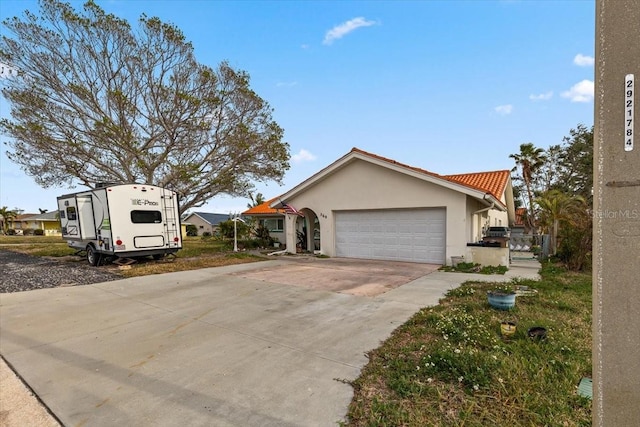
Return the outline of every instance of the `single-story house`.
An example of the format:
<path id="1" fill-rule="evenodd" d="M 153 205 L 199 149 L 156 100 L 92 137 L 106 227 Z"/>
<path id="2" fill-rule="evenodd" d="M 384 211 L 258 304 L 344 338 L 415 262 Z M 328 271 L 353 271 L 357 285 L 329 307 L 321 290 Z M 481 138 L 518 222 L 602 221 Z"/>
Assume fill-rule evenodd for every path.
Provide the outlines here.
<path id="1" fill-rule="evenodd" d="M 17 234 L 23 234 L 27 229 L 31 233 L 37 229 L 41 229 L 44 231 L 44 235 L 61 236 L 61 228 L 57 210 L 52 210 L 54 211 L 38 214 L 29 213 L 17 215 L 16 217 L 8 221 L 7 222 L 9 229 L 14 229 Z"/>
<path id="2" fill-rule="evenodd" d="M 448 175 L 441 175 L 358 149 L 354 147 L 350 152 L 285 193 L 254 209 L 263 210 L 274 219 L 283 218 L 284 240 L 287 251 L 294 253 L 300 247 L 333 257 L 391 260 L 441 264 L 450 263 L 451 257 L 463 256 L 471 261 L 482 248 L 468 247 L 467 243 L 480 242 L 489 226 L 509 227 L 515 220 L 513 192 L 509 170 Z M 508 263 L 508 247 L 499 259 Z M 242 214 L 255 216 L 251 209 Z"/>
<path id="3" fill-rule="evenodd" d="M 246 216 L 254 218 L 258 225 L 263 225 L 268 230 L 270 235 L 275 241 L 284 243 L 285 239 L 284 225 L 285 221 L 285 210 L 281 208 L 274 208 L 270 207 L 271 204 L 277 201 L 277 198 L 273 198 L 262 203 L 247 210 L 242 212 L 242 216 Z"/>
<path id="4" fill-rule="evenodd" d="M 222 214 L 202 212 L 195 212 L 187 215 L 182 219 L 181 223 L 190 224 L 196 226 L 198 235 L 202 236 L 206 231 L 212 235 L 218 230 L 218 225 L 222 222 L 229 220 L 230 218 L 229 214 Z"/>

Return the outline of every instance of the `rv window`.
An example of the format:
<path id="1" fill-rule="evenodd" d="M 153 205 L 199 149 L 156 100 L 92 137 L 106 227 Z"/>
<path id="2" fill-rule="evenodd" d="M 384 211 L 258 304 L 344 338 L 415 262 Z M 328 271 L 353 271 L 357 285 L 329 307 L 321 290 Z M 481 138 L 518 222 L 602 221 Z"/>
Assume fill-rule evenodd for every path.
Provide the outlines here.
<path id="1" fill-rule="evenodd" d="M 73 221 L 75 221 L 77 218 L 76 211 L 76 207 L 74 206 L 69 206 L 66 208 L 67 214 L 67 216 L 68 220 Z"/>
<path id="2" fill-rule="evenodd" d="M 64 210 L 60 210 L 59 213 L 60 219 L 65 219 L 65 212 Z"/>
<path id="3" fill-rule="evenodd" d="M 160 211 L 151 211 L 139 210 L 131 211 L 131 219 L 132 223 L 162 223 L 162 216 Z"/>

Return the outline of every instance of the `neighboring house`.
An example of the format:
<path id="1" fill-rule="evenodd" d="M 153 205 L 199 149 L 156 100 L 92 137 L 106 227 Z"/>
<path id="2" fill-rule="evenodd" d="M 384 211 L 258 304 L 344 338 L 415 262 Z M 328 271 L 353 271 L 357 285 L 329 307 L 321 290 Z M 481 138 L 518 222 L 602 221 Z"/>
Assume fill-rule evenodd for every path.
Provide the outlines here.
<path id="1" fill-rule="evenodd" d="M 271 208 L 270 205 L 278 200 L 274 198 L 242 212 L 242 216 L 248 216 L 255 219 L 257 225 L 263 225 L 268 230 L 271 237 L 278 242 L 284 243 L 285 239 L 284 227 L 285 219 L 285 214 L 284 209 Z"/>
<path id="2" fill-rule="evenodd" d="M 61 234 L 60 222 L 58 216 L 58 210 L 53 211 L 40 214 L 21 214 L 8 222 L 8 228 L 16 230 L 16 234 L 23 234 L 25 230 L 29 230 L 32 232 L 37 229 L 42 229 L 45 235 L 60 236 Z"/>
<path id="3" fill-rule="evenodd" d="M 526 223 L 527 208 L 523 207 L 515 208 L 515 220 L 511 227 L 510 248 L 517 251 L 528 251 L 534 243 L 534 238 L 530 231 L 530 230 Z"/>
<path id="4" fill-rule="evenodd" d="M 196 212 L 189 214 L 182 219 L 182 223 L 187 224 L 187 223 L 196 226 L 198 235 L 202 236 L 206 231 L 212 235 L 218 230 L 218 225 L 222 222 L 229 220 L 230 218 L 229 214 L 221 214 L 202 212 Z"/>
<path id="5" fill-rule="evenodd" d="M 480 241 L 489 226 L 510 226 L 515 220 L 515 212 L 510 174 L 509 170 L 451 175 L 441 175 L 394 161 L 353 147 L 350 152 L 281 196 L 271 200 L 268 207 L 275 210 L 286 208 L 290 211 L 298 211 L 301 215 L 284 213 L 284 242 L 288 252 L 295 252 L 300 230 L 304 232 L 306 248 L 316 248 L 320 253 L 334 257 L 373 259 L 446 264 L 454 256 L 460 256 L 468 253 L 467 243 Z M 276 219 L 277 212 L 267 212 Z M 309 232 L 309 224 L 313 224 L 313 233 Z"/>
<path id="6" fill-rule="evenodd" d="M 527 232 L 526 221 L 525 223 L 527 213 L 527 209 L 524 207 L 520 207 L 515 209 L 515 218 L 514 222 L 511 226 L 511 237 L 518 237 L 523 235 Z"/>

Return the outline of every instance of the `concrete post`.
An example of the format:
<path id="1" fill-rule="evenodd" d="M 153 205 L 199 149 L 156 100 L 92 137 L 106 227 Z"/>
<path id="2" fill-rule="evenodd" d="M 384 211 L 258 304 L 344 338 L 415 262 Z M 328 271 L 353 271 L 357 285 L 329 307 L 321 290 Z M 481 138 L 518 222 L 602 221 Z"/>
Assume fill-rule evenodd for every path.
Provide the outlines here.
<path id="1" fill-rule="evenodd" d="M 296 248 L 297 239 L 296 232 L 296 228 L 297 216 L 292 214 L 285 214 L 285 239 L 286 249 L 287 253 L 295 254 L 297 253 Z"/>
<path id="2" fill-rule="evenodd" d="M 596 39 L 594 159 L 593 336 L 593 426 L 640 426 L 640 7 L 640 0 L 596 0 Z"/>

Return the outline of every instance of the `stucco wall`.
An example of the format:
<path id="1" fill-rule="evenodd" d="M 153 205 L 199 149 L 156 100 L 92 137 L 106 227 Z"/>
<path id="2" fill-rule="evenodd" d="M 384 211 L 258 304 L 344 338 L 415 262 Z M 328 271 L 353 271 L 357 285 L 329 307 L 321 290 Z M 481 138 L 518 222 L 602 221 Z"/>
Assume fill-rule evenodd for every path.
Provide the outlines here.
<path id="1" fill-rule="evenodd" d="M 185 222 L 192 224 L 196 227 L 198 236 L 201 236 L 204 232 L 208 232 L 213 234 L 214 229 L 209 223 L 205 221 L 197 215 L 191 215 L 185 219 Z"/>
<path id="2" fill-rule="evenodd" d="M 468 233 L 468 225 L 466 221 L 466 195 L 371 163 L 359 160 L 355 160 L 345 167 L 335 172 L 293 199 L 286 201 L 299 209 L 309 208 L 317 215 L 320 222 L 321 238 L 321 253 L 335 257 L 336 250 L 334 238 L 335 212 L 343 210 L 372 209 L 446 207 L 446 259 L 449 260 L 451 256 L 465 253 Z M 294 219 L 288 214 L 286 230 L 291 230 Z"/>
<path id="3" fill-rule="evenodd" d="M 509 248 L 477 247 L 467 247 L 465 258 L 465 262 L 470 262 L 477 263 L 483 266 L 499 266 L 497 265 L 509 266 Z"/>
<path id="4" fill-rule="evenodd" d="M 482 230 L 485 225 L 492 226 L 509 226 L 508 221 L 508 214 L 505 210 L 504 212 L 494 208 L 475 214 L 477 211 L 486 209 L 488 206 L 469 196 L 467 196 L 467 200 L 466 209 L 468 221 L 467 236 L 467 242 L 476 242 L 482 240 L 483 235 Z"/>

